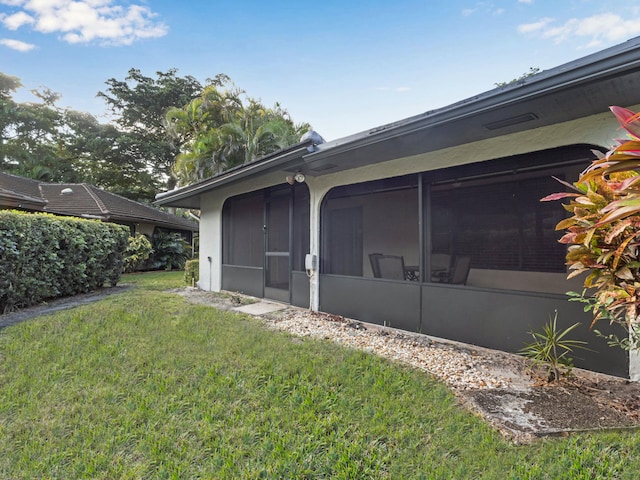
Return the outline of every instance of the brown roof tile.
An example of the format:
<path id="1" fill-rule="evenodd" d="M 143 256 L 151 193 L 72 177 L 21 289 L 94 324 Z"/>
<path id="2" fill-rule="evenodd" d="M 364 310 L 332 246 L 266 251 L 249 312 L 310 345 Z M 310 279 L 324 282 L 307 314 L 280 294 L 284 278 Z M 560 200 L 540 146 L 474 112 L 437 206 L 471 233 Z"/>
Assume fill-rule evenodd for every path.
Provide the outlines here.
<path id="1" fill-rule="evenodd" d="M 34 209 L 51 213 L 88 218 L 95 218 L 103 220 L 124 223 L 142 222 L 155 224 L 164 228 L 198 231 L 198 224 L 191 220 L 164 212 L 156 208 L 139 203 L 126 198 L 100 189 L 87 183 L 69 184 L 45 183 L 5 173 L 0 172 L 0 200 L 3 196 L 15 198 L 22 196 L 30 197 L 33 203 L 41 202 Z"/>

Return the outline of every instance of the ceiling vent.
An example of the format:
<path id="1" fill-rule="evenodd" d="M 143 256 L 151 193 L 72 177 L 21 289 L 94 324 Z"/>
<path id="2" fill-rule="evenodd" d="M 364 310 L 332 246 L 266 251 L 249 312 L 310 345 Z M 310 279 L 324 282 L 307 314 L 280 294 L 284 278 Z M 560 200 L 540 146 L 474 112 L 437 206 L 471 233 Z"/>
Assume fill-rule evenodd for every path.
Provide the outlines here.
<path id="1" fill-rule="evenodd" d="M 310 169 L 311 171 L 316 172 L 320 172 L 329 170 L 333 169 L 337 167 L 337 165 L 331 164 L 326 164 L 311 168 Z"/>
<path id="2" fill-rule="evenodd" d="M 525 114 L 516 116 L 493 122 L 483 125 L 489 130 L 495 130 L 518 124 L 535 120 L 539 119 L 537 115 L 533 113 L 527 113 Z"/>

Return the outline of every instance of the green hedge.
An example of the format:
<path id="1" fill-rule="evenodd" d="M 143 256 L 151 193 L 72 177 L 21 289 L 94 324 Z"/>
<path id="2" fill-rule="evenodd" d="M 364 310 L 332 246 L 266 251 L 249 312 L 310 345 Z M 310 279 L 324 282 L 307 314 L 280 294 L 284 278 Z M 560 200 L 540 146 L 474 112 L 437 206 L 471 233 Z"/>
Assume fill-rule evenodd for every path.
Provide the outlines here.
<path id="1" fill-rule="evenodd" d="M 92 291 L 108 283 L 113 286 L 118 282 L 122 271 L 123 253 L 127 245 L 129 230 L 126 226 L 68 217 L 59 217 L 47 214 L 35 214 L 5 210 L 0 212 L 0 298 L 0 313 L 36 304 L 48 299 Z"/>
<path id="2" fill-rule="evenodd" d="M 185 269 L 184 267 L 185 273 L 184 278 L 185 282 L 188 286 L 192 286 L 192 280 L 198 283 L 199 277 L 199 259 L 193 259 L 185 261 Z"/>

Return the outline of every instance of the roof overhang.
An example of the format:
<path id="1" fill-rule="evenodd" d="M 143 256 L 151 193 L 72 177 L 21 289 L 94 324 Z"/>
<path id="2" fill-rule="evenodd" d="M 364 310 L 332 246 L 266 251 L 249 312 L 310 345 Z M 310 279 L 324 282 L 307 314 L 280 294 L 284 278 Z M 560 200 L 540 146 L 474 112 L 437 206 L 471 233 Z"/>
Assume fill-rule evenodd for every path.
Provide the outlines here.
<path id="1" fill-rule="evenodd" d="M 15 208 L 20 208 L 30 210 L 41 210 L 46 206 L 48 202 L 41 198 L 34 197 L 5 189 L 0 189 L 0 205 Z"/>
<path id="2" fill-rule="evenodd" d="M 450 147 L 556 124 L 608 111 L 610 105 L 628 106 L 640 103 L 640 36 L 623 44 L 527 78 L 516 84 L 501 87 L 446 107 L 319 146 L 318 152 L 305 157 L 305 167 L 301 171 L 307 175 L 323 174 L 434 151 Z"/>
<path id="3" fill-rule="evenodd" d="M 200 207 L 200 195 L 216 188 L 276 170 L 298 171 L 310 176 L 319 176 L 373 164 L 420 154 L 569 121 L 606 112 L 611 105 L 629 106 L 640 103 L 640 36 L 627 42 L 541 73 L 448 106 L 337 140 L 315 146 L 300 144 L 199 183 L 171 192 L 158 194 L 155 204 L 195 208 Z"/>

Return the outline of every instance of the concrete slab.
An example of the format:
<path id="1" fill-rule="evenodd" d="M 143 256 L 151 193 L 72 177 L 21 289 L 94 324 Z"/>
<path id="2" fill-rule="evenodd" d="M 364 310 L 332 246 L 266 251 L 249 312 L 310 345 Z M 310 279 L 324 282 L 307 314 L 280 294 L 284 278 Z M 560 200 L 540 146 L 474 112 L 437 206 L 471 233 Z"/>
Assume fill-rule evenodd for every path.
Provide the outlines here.
<path id="1" fill-rule="evenodd" d="M 273 302 L 263 301 L 259 302 L 245 305 L 238 307 L 232 308 L 232 312 L 233 311 L 244 313 L 257 316 L 266 314 L 281 310 L 283 310 L 289 306 L 282 304 Z"/>

